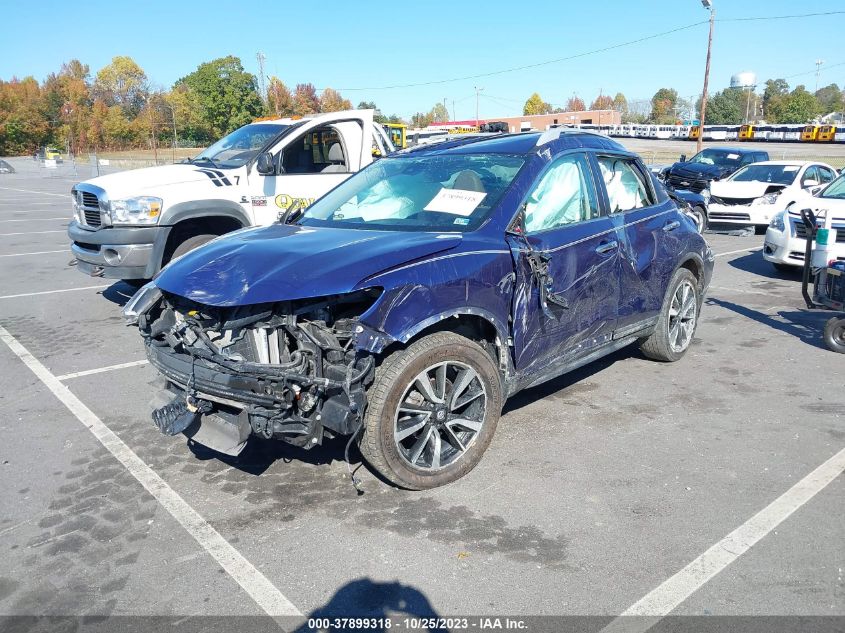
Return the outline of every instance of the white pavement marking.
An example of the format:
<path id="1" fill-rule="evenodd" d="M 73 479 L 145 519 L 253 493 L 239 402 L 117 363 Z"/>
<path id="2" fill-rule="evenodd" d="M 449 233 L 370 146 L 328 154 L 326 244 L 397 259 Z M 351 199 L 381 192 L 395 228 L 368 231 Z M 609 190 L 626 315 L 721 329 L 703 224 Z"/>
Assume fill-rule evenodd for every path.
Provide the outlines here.
<path id="1" fill-rule="evenodd" d="M 728 255 L 746 252 L 761 250 L 762 246 L 758 247 L 754 247 L 742 249 L 721 253 L 716 254 L 715 257 L 720 257 Z"/>
<path id="2" fill-rule="evenodd" d="M 62 381 L 85 376 L 111 371 L 126 368 L 144 365 L 149 362 L 146 360 L 140 360 L 108 366 L 77 372 L 56 376 L 57 380 Z"/>
<path id="3" fill-rule="evenodd" d="M 13 191 L 28 193 L 43 195 L 59 197 L 70 199 L 70 193 L 62 194 L 23 189 L 6 187 L 0 187 L 0 190 Z"/>
<path id="4" fill-rule="evenodd" d="M 75 291 L 94 289 L 101 289 L 109 287 L 111 285 L 98 285 L 96 286 L 80 287 L 47 291 L 43 291 L 30 293 L 26 293 L 11 295 L 0 296 L 0 299 L 8 299 L 25 297 L 43 295 Z"/>
<path id="5" fill-rule="evenodd" d="M 96 438 L 182 526 L 199 544 L 250 596 L 269 616 L 302 616 L 301 612 L 257 569 L 156 473 L 145 463 L 104 423 L 4 328 L 0 325 L 0 338 L 9 348 Z"/>
<path id="6" fill-rule="evenodd" d="M 69 221 L 69 218 L 62 216 L 63 217 L 41 218 L 36 218 L 14 219 L 8 219 L 0 220 L 0 222 L 24 222 L 41 221 L 45 221 L 64 220 Z"/>
<path id="7" fill-rule="evenodd" d="M 5 205 L 9 206 L 18 205 L 35 206 L 33 205 L 46 206 L 55 206 L 57 205 L 56 201 L 34 201 L 27 199 L 15 200 L 17 199 L 2 198 L 4 199 L 0 199 L 0 205 Z"/>
<path id="8" fill-rule="evenodd" d="M 645 631 L 671 612 L 716 575 L 727 567 L 774 529 L 845 471 L 845 449 L 842 449 L 794 485 L 782 495 L 630 607 L 603 629 L 601 633 Z M 642 618 L 628 618 L 628 616 L 645 616 Z"/>
<path id="9" fill-rule="evenodd" d="M 20 232 L 4 233 L 0 234 L 0 237 L 7 236 L 33 235 L 37 234 L 60 233 L 66 233 L 66 230 L 49 230 L 45 231 Z"/>
<path id="10" fill-rule="evenodd" d="M 0 257 L 15 257 L 20 256 L 35 255 L 55 253 L 65 253 L 70 254 L 70 250 L 66 248 L 67 249 L 46 251 L 32 252 L 22 253 L 4 254 L 0 255 Z"/>

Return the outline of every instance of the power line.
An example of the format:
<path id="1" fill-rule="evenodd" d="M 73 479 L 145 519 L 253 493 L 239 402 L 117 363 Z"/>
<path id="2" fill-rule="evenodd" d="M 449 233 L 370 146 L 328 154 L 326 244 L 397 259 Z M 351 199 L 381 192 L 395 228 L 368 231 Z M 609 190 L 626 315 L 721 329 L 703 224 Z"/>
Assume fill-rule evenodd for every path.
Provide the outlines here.
<path id="1" fill-rule="evenodd" d="M 783 79 L 789 79 L 797 77 L 816 73 L 818 70 L 811 70 L 799 73 L 798 73 L 781 78 Z M 825 64 L 824 69 L 825 71 L 831 68 L 839 67 L 845 65 L 845 61 L 833 64 Z"/>
<path id="2" fill-rule="evenodd" d="M 349 87 L 337 89 L 348 92 L 374 90 L 387 90 L 428 86 L 489 77 L 514 72 L 531 69 L 573 60 L 626 47 L 691 29 L 709 22 L 709 20 L 704 20 L 640 38 L 555 59 L 477 74 L 430 81 L 395 85 L 349 88 Z M 719 22 L 764 21 L 804 18 L 845 14 L 845 10 L 776 16 L 767 16 L 736 18 L 722 18 L 715 20 Z"/>
<path id="3" fill-rule="evenodd" d="M 348 88 L 339 88 L 338 90 L 349 92 L 355 91 L 396 89 L 427 86 L 488 77 L 513 72 L 549 65 L 572 60 L 591 55 L 609 51 L 665 36 L 693 28 L 708 22 L 702 21 L 626 42 L 576 54 L 569 56 L 526 65 L 477 74 L 432 81 L 376 87 Z"/>

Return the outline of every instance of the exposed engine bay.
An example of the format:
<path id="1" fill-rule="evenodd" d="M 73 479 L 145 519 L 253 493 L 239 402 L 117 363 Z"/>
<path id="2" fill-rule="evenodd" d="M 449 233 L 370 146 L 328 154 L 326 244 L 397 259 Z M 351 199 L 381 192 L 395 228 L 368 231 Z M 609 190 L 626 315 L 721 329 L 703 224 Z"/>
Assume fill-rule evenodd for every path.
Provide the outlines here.
<path id="1" fill-rule="evenodd" d="M 346 435 L 357 431 L 366 403 L 365 388 L 374 380 L 375 356 L 354 347 L 358 317 L 374 303 L 382 290 L 373 288 L 342 295 L 227 308 L 204 305 L 167 293 L 137 317 L 150 363 L 164 376 L 166 393 L 161 394 L 152 418 L 161 431 L 172 436 L 183 431 L 190 437 L 212 418 L 217 430 L 209 437 L 207 427 L 198 441 L 227 454 L 238 454 L 250 433 L 266 439 L 276 438 L 307 449 L 321 443 L 323 436 Z"/>

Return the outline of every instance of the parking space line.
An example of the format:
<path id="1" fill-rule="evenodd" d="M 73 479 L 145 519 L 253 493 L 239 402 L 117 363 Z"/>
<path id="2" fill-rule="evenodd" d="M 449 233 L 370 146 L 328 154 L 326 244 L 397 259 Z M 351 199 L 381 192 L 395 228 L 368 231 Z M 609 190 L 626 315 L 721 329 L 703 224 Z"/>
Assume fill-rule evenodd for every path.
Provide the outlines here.
<path id="1" fill-rule="evenodd" d="M 845 471 L 845 449 L 842 449 L 794 485 L 782 495 L 691 562 L 678 572 L 632 605 L 603 629 L 601 633 L 620 632 L 632 633 L 645 631 L 671 612 L 716 575 L 727 567 L 816 495 Z M 627 618 L 627 616 L 645 616 L 641 618 Z"/>
<path id="2" fill-rule="evenodd" d="M 0 234 L 0 237 L 9 236 L 32 235 L 40 234 L 57 233 L 66 233 L 66 230 L 48 230 L 46 231 L 20 232 L 6 233 Z"/>
<path id="3" fill-rule="evenodd" d="M 66 253 L 70 254 L 70 250 L 67 248 L 60 250 L 43 251 L 22 253 L 4 254 L 0 255 L 0 257 L 15 257 L 20 256 L 35 255 L 55 253 Z"/>
<path id="4" fill-rule="evenodd" d="M 8 219 L 0 220 L 0 223 L 5 222 L 21 222 L 44 221 L 65 220 L 69 220 L 69 218 L 62 216 L 63 217 L 42 218 Z"/>
<path id="5" fill-rule="evenodd" d="M 742 249 L 721 253 L 716 254 L 715 257 L 719 257 L 734 254 L 740 253 L 747 252 L 757 251 L 762 249 L 762 245 L 758 247 L 754 247 Z"/>
<path id="6" fill-rule="evenodd" d="M 62 194 L 23 189 L 6 187 L 0 187 L 0 190 L 13 191 L 43 195 L 59 197 L 70 199 L 70 193 Z"/>
<path id="7" fill-rule="evenodd" d="M 190 505 L 122 441 L 119 437 L 0 324 L 0 338 L 52 393 L 139 482 L 228 574 L 242 587 L 264 612 L 271 616 L 302 616 L 301 612 L 280 592 L 278 588 L 227 541 Z"/>
<path id="8" fill-rule="evenodd" d="M 82 290 L 101 289 L 109 287 L 108 283 L 107 285 L 102 285 L 53 290 L 10 295 L 0 296 L 0 299 L 9 299 L 34 296 L 76 291 Z"/>
<path id="9" fill-rule="evenodd" d="M 61 375 L 56 376 L 56 379 L 60 381 L 107 372 L 120 369 L 144 365 L 148 363 L 147 359 L 135 361 L 108 366 Z"/>

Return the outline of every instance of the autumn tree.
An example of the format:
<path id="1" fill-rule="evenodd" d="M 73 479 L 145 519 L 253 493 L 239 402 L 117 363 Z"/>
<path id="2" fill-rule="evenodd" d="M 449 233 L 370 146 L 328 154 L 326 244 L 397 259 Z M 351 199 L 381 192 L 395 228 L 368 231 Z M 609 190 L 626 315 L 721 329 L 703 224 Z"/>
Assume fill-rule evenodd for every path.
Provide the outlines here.
<path id="1" fill-rule="evenodd" d="M 270 76 L 267 88 L 267 103 L 272 114 L 281 117 L 285 117 L 293 115 L 293 98 L 291 93 L 287 86 L 276 76 Z"/>
<path id="2" fill-rule="evenodd" d="M 325 88 L 319 99 L 320 112 L 334 112 L 353 109 L 350 101 L 342 97 L 339 92 L 331 88 Z"/>
<path id="3" fill-rule="evenodd" d="M 528 98 L 524 105 L 523 112 L 524 115 L 530 115 L 545 114 L 551 112 L 549 105 L 545 102 L 543 100 L 537 92 L 535 92 Z"/>
<path id="4" fill-rule="evenodd" d="M 610 110 L 614 109 L 614 100 L 608 95 L 599 95 L 592 103 L 590 107 L 591 110 Z"/>
<path id="5" fill-rule="evenodd" d="M 93 92 L 95 97 L 100 99 L 108 106 L 119 105 L 129 117 L 137 116 L 145 102 L 149 91 L 149 82 L 144 70 L 129 56 L 115 56 L 111 63 L 99 70 L 94 81 Z"/>
<path id="6" fill-rule="evenodd" d="M 430 113 L 431 118 L 433 122 L 443 123 L 448 122 L 450 118 L 448 110 L 445 105 L 441 102 L 437 102 L 433 107 Z"/>
<path id="7" fill-rule="evenodd" d="M 427 113 L 418 112 L 411 116 L 411 125 L 416 128 L 424 128 L 430 125 L 433 121 L 433 117 L 431 112 Z"/>
<path id="8" fill-rule="evenodd" d="M 624 94 L 620 92 L 618 92 L 613 99 L 613 109 L 623 114 L 627 113 L 628 109 L 628 105 L 627 100 Z"/>
<path id="9" fill-rule="evenodd" d="M 293 96 L 293 111 L 295 115 L 302 116 L 320 112 L 320 102 L 313 84 L 309 83 L 304 84 L 297 84 Z"/>
<path id="10" fill-rule="evenodd" d="M 574 95 L 568 99 L 566 105 L 565 110 L 569 112 L 576 112 L 585 111 L 586 107 L 585 102 L 581 98 L 576 95 Z"/>
<path id="11" fill-rule="evenodd" d="M 653 96 L 651 102 L 652 107 L 651 110 L 650 120 L 655 123 L 662 124 L 673 124 L 676 118 L 675 107 L 678 101 L 678 94 L 676 90 L 669 88 L 660 88 Z"/>

